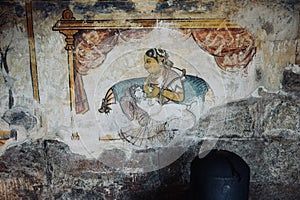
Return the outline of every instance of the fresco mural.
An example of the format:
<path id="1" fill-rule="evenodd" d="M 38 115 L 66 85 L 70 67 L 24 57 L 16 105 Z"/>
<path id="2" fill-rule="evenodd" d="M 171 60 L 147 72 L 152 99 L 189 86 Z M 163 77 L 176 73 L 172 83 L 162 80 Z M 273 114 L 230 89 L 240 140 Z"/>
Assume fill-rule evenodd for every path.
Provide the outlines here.
<path id="1" fill-rule="evenodd" d="M 14 84 L 15 79 L 10 75 L 10 69 L 9 65 L 7 61 L 7 57 L 12 48 L 11 45 L 13 39 L 12 36 L 8 37 L 5 34 L 4 30 L 8 27 L 13 27 L 14 25 L 11 20 L 8 20 L 14 16 L 11 16 L 9 8 L 4 8 L 6 9 L 1 9 L 0 16 L 1 21 L 0 22 L 0 32 L 1 36 L 4 40 L 5 41 L 1 42 L 0 49 L 0 63 L 1 77 L 4 81 L 4 87 L 1 88 L 2 98 L 4 93 L 9 94 L 5 97 L 8 99 L 8 103 L 7 107 L 3 109 L 4 112 L 12 108 L 14 104 L 13 86 Z M 10 130 L 3 130 L 4 127 L 0 127 L 0 146 L 5 145 L 6 141 L 10 139 Z"/>
<path id="2" fill-rule="evenodd" d="M 38 121 L 31 106 L 35 103 L 35 99 L 38 103 L 39 98 L 37 85 L 38 83 L 35 58 L 33 32 L 31 10 L 31 3 L 27 2 L 24 4 L 17 2 L 3 2 L 0 11 L 0 36 L 1 40 L 0 47 L 0 101 L 0 148 L 1 151 L 6 148 L 10 144 L 15 144 L 19 138 L 25 139 L 28 135 L 28 131 L 32 130 L 37 125 Z M 24 40 L 19 38 L 28 38 L 28 40 Z"/>
<path id="3" fill-rule="evenodd" d="M 128 127 L 125 131 L 122 127 L 119 131 L 120 138 L 134 145 L 146 147 L 152 147 L 158 145 L 166 145 L 178 132 L 186 130 L 192 127 L 195 123 L 197 113 L 193 113 L 194 107 L 199 106 L 199 102 L 203 103 L 209 87 L 207 83 L 202 79 L 196 76 L 186 75 L 186 70 L 175 67 L 173 62 L 169 58 L 168 53 L 163 49 L 154 48 L 147 50 L 144 56 L 144 66 L 149 75 L 146 77 L 131 79 L 119 82 L 110 88 L 103 99 L 99 112 L 107 114 L 112 111 L 111 104 L 119 103 L 123 113 L 129 121 L 136 121 L 138 126 L 135 128 Z M 174 70 L 180 70 L 179 74 Z"/>
<path id="4" fill-rule="evenodd" d="M 59 31 L 66 36 L 66 49 L 68 53 L 70 76 L 70 103 L 73 114 L 72 121 L 74 128 L 72 139 L 81 142 L 81 147 L 75 145 L 68 139 L 64 139 L 77 152 L 87 151 L 90 156 L 104 160 L 113 165 L 112 158 L 105 158 L 107 150 L 121 151 L 125 155 L 124 159 L 135 155 L 136 151 L 149 152 L 154 151 L 149 162 L 153 162 L 154 157 L 170 154 L 168 150 L 177 148 L 178 152 L 163 164 L 159 163 L 160 167 L 165 166 L 176 159 L 188 148 L 185 132 L 193 127 L 206 112 L 216 104 L 222 103 L 222 97 L 226 92 L 221 83 L 214 76 L 220 73 L 238 73 L 242 71 L 247 74 L 247 67 L 255 54 L 255 46 L 253 37 L 247 30 L 225 20 L 166 20 L 157 25 L 157 20 L 131 20 L 128 27 L 117 21 L 81 21 L 74 18 L 71 9 L 64 10 L 62 17 L 53 28 L 54 31 Z M 197 61 L 198 57 L 202 59 Z M 126 154 L 129 150 L 130 154 Z"/>

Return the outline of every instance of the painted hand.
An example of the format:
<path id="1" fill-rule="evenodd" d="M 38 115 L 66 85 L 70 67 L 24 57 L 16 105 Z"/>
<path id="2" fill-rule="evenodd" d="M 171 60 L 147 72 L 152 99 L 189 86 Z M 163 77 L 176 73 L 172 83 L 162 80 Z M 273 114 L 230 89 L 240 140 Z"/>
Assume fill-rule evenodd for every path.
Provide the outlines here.
<path id="1" fill-rule="evenodd" d="M 160 88 L 156 85 L 151 85 L 149 88 L 149 92 L 147 93 L 146 94 L 148 98 L 154 98 L 158 96 L 160 92 Z"/>

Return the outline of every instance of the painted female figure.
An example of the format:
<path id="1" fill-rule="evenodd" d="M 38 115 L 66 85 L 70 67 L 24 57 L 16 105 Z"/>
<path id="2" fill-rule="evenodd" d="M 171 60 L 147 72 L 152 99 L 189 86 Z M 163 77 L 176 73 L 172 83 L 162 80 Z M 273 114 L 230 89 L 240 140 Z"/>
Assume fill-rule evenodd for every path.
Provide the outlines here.
<path id="1" fill-rule="evenodd" d="M 185 96 L 184 88 L 182 82 L 184 77 L 179 75 L 174 69 L 173 62 L 169 60 L 169 56 L 165 50 L 154 48 L 147 51 L 144 56 L 144 66 L 149 74 L 142 87 L 138 85 L 133 85 L 125 91 L 125 95 L 120 100 L 120 105 L 123 112 L 130 121 L 137 121 L 139 125 L 138 128 L 120 131 L 120 136 L 127 140 L 129 142 L 143 146 L 163 145 L 169 143 L 178 131 L 183 131 L 193 126 L 195 122 L 195 116 L 188 110 L 186 105 L 179 103 L 184 100 Z"/>

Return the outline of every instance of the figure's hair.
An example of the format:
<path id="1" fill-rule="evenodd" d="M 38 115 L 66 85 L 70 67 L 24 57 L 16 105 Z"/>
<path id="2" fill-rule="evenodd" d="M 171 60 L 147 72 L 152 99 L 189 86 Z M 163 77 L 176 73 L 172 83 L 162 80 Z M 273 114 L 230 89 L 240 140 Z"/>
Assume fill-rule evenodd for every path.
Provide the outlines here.
<path id="1" fill-rule="evenodd" d="M 166 51 L 166 50 L 159 48 L 154 48 L 147 50 L 145 54 L 146 55 L 149 57 L 154 58 L 157 62 L 161 61 L 165 66 L 169 68 L 173 67 L 173 62 L 168 59 L 169 58 L 169 54 Z"/>

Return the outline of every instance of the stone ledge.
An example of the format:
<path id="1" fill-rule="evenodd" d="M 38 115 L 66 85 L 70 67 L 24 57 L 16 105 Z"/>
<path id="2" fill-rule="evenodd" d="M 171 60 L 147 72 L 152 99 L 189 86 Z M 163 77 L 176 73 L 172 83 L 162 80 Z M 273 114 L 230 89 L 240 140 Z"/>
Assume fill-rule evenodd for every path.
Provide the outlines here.
<path id="1" fill-rule="evenodd" d="M 107 198 L 126 199 L 149 199 L 167 198 L 176 196 L 181 197 L 188 195 L 190 169 L 190 163 L 197 154 L 199 146 L 197 145 L 191 147 L 179 159 L 169 166 L 160 170 L 147 173 L 133 174 L 126 174 L 107 167 L 97 160 L 87 160 L 82 156 L 72 153 L 66 145 L 58 141 L 50 140 L 43 141 L 27 142 L 21 145 L 13 147 L 7 150 L 1 158 L 0 169 L 1 184 L 0 196 L 8 195 L 11 199 L 28 198 L 55 198 L 59 199 L 70 198 L 90 198 L 103 199 Z M 299 142 L 293 141 L 270 141 L 242 140 L 219 140 L 215 148 L 229 150 L 238 154 L 249 164 L 251 171 L 251 178 L 250 193 L 251 199 L 272 199 L 274 191 L 270 188 L 276 189 L 277 195 L 282 199 L 290 199 L 299 195 L 298 191 L 300 183 L 299 170 L 299 163 L 297 159 L 300 155 L 299 146 Z M 295 152 L 297 155 L 290 154 Z"/>

